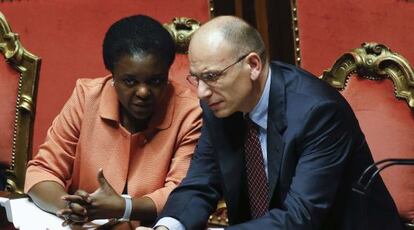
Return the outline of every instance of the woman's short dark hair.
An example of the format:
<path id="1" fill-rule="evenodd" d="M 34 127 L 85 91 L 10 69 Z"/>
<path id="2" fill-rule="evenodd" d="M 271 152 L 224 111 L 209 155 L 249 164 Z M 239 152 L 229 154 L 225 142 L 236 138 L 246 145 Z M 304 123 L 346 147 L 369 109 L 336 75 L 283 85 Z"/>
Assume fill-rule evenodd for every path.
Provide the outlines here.
<path id="1" fill-rule="evenodd" d="M 173 62 L 175 57 L 175 44 L 169 32 L 157 21 L 149 16 L 141 15 L 135 15 L 129 17 L 123 18 L 111 25 L 111 26 L 106 33 L 103 43 L 103 58 L 106 69 L 112 72 L 117 61 L 124 55 L 147 54 L 155 55 L 161 61 L 169 67 Z"/>

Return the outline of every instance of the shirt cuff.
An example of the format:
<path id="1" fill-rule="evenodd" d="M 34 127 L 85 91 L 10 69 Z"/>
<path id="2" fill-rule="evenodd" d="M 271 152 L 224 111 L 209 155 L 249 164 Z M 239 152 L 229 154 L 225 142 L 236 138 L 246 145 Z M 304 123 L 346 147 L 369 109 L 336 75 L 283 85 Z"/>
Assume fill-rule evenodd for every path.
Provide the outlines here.
<path id="1" fill-rule="evenodd" d="M 154 228 L 156 228 L 158 226 L 164 226 L 168 228 L 170 230 L 185 230 L 185 228 L 183 224 L 176 219 L 171 217 L 163 217 L 155 224 Z"/>

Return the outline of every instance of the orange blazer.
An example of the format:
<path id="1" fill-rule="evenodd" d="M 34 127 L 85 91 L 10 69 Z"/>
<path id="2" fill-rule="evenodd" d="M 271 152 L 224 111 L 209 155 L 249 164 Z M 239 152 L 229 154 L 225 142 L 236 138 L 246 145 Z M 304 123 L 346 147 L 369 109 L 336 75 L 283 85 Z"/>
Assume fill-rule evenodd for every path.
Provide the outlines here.
<path id="1" fill-rule="evenodd" d="M 167 88 L 168 92 L 162 105 L 154 113 L 145 131 L 133 134 L 129 133 L 120 123 L 118 99 L 114 87 L 110 84 L 111 77 L 78 80 L 74 92 L 52 124 L 48 131 L 45 143 L 41 145 L 38 154 L 28 164 L 25 186 L 25 192 L 29 191 L 32 186 L 42 181 L 54 181 L 60 184 L 71 194 L 79 188 L 91 193 L 100 187 L 96 178 L 99 168 L 103 168 L 105 177 L 117 192 L 121 194 L 126 184 L 128 194 L 134 197 L 147 196 L 153 200 L 159 213 L 162 209 L 170 192 L 178 185 L 186 174 L 196 144 L 200 134 L 201 124 L 201 111 L 197 98 L 187 89 L 171 81 Z"/>

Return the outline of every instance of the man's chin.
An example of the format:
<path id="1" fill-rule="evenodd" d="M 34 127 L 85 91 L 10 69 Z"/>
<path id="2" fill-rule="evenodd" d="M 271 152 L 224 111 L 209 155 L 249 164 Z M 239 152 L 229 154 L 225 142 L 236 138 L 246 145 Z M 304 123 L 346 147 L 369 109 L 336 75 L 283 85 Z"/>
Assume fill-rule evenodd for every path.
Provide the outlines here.
<path id="1" fill-rule="evenodd" d="M 215 110 L 215 111 L 213 110 L 214 115 L 218 118 L 224 118 L 229 116 L 232 114 L 228 111 L 224 110 Z"/>

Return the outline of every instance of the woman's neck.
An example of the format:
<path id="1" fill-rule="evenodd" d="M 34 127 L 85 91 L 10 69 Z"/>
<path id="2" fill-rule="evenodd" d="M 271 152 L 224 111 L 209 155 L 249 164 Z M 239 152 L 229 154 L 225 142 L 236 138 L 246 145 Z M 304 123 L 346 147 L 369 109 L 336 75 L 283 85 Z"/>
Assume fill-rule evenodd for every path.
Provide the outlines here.
<path id="1" fill-rule="evenodd" d="M 132 134 L 139 132 L 140 132 L 146 129 L 149 121 L 149 118 L 144 120 L 142 119 L 137 119 L 135 118 L 129 113 L 124 109 L 121 106 L 120 115 L 120 121 L 121 125 L 125 128 Z"/>

